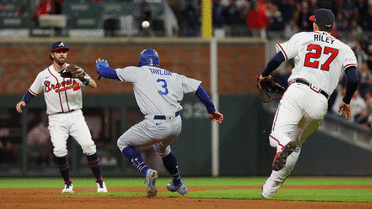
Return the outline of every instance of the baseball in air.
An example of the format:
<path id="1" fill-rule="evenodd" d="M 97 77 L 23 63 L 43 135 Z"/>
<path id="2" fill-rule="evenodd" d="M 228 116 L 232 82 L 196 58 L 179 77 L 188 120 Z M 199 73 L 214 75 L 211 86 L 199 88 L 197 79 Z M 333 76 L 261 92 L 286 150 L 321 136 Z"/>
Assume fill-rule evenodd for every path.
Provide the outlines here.
<path id="1" fill-rule="evenodd" d="M 143 29 L 144 28 L 148 28 L 150 25 L 151 24 L 147 21 L 143 21 L 142 24 Z"/>

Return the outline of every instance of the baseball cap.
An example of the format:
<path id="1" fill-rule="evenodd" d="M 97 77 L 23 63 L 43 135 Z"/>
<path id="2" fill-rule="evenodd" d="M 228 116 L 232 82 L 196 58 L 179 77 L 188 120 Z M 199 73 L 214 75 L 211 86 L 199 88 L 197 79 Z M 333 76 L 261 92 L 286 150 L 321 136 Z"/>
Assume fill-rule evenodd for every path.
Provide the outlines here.
<path id="1" fill-rule="evenodd" d="M 57 50 L 64 49 L 69 50 L 69 48 L 68 48 L 66 43 L 61 41 L 58 41 L 53 43 L 51 48 L 51 52 L 53 52 Z"/>
<path id="2" fill-rule="evenodd" d="M 318 9 L 315 13 L 315 15 L 310 16 L 309 19 L 310 20 L 314 22 L 321 28 L 330 28 L 334 25 L 335 21 L 335 17 L 332 11 L 331 10 L 322 8 L 323 9 Z"/>

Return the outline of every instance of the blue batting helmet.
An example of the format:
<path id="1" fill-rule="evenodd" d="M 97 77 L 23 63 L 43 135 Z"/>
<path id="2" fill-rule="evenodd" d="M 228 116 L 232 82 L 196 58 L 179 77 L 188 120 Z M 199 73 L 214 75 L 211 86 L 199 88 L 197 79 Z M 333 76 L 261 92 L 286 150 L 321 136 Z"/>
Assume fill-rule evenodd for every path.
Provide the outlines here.
<path id="1" fill-rule="evenodd" d="M 138 67 L 145 66 L 158 66 L 160 63 L 159 56 L 157 52 L 153 49 L 149 49 L 151 48 L 147 49 L 146 49 L 141 52 L 139 59 Z"/>

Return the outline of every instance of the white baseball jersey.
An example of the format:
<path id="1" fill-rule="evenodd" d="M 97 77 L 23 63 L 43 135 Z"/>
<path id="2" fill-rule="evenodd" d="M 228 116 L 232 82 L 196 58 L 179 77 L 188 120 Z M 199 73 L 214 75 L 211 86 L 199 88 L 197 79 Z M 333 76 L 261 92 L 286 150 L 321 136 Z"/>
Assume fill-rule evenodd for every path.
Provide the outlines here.
<path id="1" fill-rule="evenodd" d="M 330 95 L 338 85 L 339 79 L 346 68 L 352 66 L 357 66 L 357 61 L 353 51 L 349 46 L 343 43 L 326 32 L 320 31 L 313 32 L 301 32 L 292 36 L 291 39 L 284 43 L 276 45 L 277 51 L 281 50 L 286 60 L 294 58 L 295 67 L 293 68 L 292 73 L 288 80 L 288 82 L 299 78 L 307 81 L 315 86 L 316 88 L 321 89 Z"/>
<path id="2" fill-rule="evenodd" d="M 178 103 L 183 99 L 183 93 L 195 92 L 201 83 L 200 81 L 193 79 L 156 67 L 147 66 L 137 67 L 132 66 L 128 67 L 115 69 L 120 81 L 133 83 L 134 94 L 138 105 L 142 113 L 146 115 L 171 115 L 181 110 L 182 106 Z"/>
<path id="3" fill-rule="evenodd" d="M 54 68 L 52 64 L 49 67 L 39 73 L 29 89 L 30 93 L 37 96 L 40 92 L 44 91 L 44 95 L 47 108 L 46 114 L 54 114 L 64 112 L 68 112 L 75 109 L 82 109 L 82 95 L 81 86 L 85 86 L 79 79 L 67 78 L 63 78 Z M 87 74 L 85 78 L 90 78 Z"/>

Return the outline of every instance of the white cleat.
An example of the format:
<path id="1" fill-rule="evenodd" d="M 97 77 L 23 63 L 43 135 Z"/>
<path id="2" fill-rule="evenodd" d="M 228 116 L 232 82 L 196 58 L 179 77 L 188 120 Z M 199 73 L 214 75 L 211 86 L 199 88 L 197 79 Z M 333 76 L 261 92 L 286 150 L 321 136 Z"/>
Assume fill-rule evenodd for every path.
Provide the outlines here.
<path id="1" fill-rule="evenodd" d="M 176 187 L 174 186 L 173 181 L 171 183 L 167 184 L 167 189 L 172 192 L 177 192 L 182 195 L 186 194 L 188 191 L 188 190 L 182 182 L 178 187 Z"/>
<path id="2" fill-rule="evenodd" d="M 96 182 L 97 186 L 97 192 L 100 193 L 104 193 L 108 192 L 107 188 L 104 181 L 103 183 L 102 181 L 102 185 L 100 185 L 100 184 Z"/>
<path id="3" fill-rule="evenodd" d="M 146 177 L 147 189 L 147 196 L 149 197 L 153 197 L 157 196 L 157 192 L 156 181 L 158 177 L 158 175 L 157 171 L 152 169 L 148 169 Z"/>
<path id="4" fill-rule="evenodd" d="M 62 193 L 74 193 L 73 186 L 73 184 L 71 183 L 67 183 L 62 191 Z"/>

